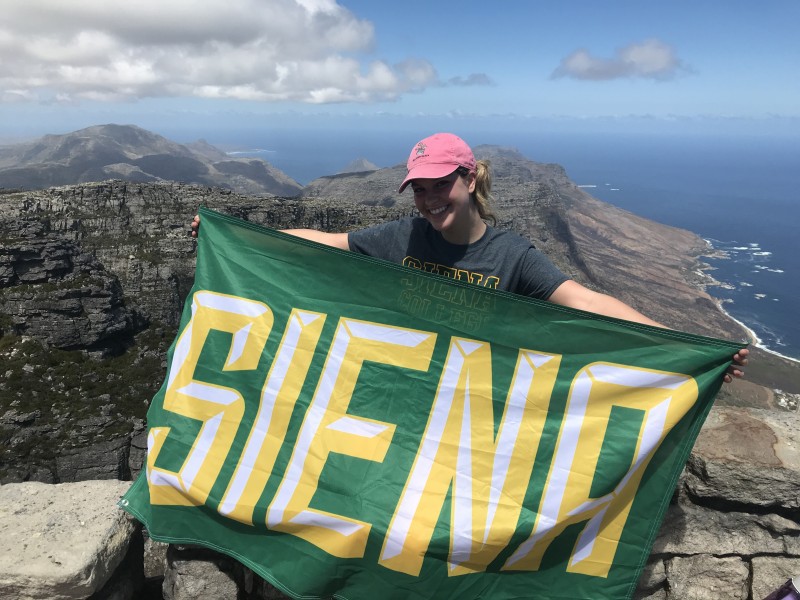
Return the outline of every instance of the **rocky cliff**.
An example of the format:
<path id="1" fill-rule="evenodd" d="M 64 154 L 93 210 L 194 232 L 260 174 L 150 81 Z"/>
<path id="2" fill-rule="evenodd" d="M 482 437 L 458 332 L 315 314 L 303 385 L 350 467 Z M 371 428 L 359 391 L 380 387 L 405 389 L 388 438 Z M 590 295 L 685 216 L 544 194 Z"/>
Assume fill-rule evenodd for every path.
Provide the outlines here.
<path id="1" fill-rule="evenodd" d="M 715 407 L 699 437 L 684 477 L 681 479 L 633 598 L 637 600 L 760 600 L 800 570 L 800 531 L 797 490 L 800 483 L 800 414 L 752 409 Z M 230 557 L 205 548 L 161 544 L 142 535 L 141 527 L 113 506 L 129 484 L 117 481 L 88 481 L 53 485 L 30 482 L 0 485 L 0 591 L 4 598 L 48 599 L 59 598 L 194 600 L 199 597 L 223 600 L 277 600 L 289 598 L 263 579 Z"/>
<path id="2" fill-rule="evenodd" d="M 299 193 L 302 186 L 261 159 L 233 158 L 203 140 L 187 145 L 179 144 L 153 133 L 132 125 L 107 124 L 94 126 L 62 135 L 48 135 L 34 141 L 0 148 L 0 188 L 38 189 L 55 185 L 73 184 L 117 178 L 133 182 L 183 181 L 218 186 L 244 193 L 259 194 L 294 195 Z"/>
<path id="3" fill-rule="evenodd" d="M 188 223 L 200 204 L 274 228 L 305 227 L 341 232 L 414 213 L 412 198 L 395 193 L 402 167 L 323 178 L 306 187 L 301 198 L 247 196 L 220 188 L 174 183 L 135 183 L 118 181 L 0 193 L 0 436 L 0 482 L 31 480 L 56 482 L 108 477 L 128 478 L 141 462 L 145 411 L 164 374 L 164 352 L 174 336 L 182 305 L 193 280 L 195 243 L 188 235 Z M 659 225 L 598 201 L 570 182 L 561 167 L 530 162 L 512 150 L 480 146 L 475 153 L 493 161 L 498 224 L 530 238 L 565 271 L 590 287 L 613 294 L 669 326 L 701 334 L 743 339 L 746 333 L 720 311 L 704 287 L 708 280 L 697 257 L 708 250 L 702 240 L 689 232 Z M 727 386 L 720 402 L 762 408 L 790 407 L 793 398 L 773 391 L 799 392 L 796 365 L 764 355 L 748 373 L 751 382 Z"/>
<path id="4" fill-rule="evenodd" d="M 28 191 L 0 191 L 0 483 L 35 481 L 54 483 L 135 477 L 143 464 L 146 407 L 165 375 L 165 350 L 174 337 L 182 303 L 192 285 L 195 247 L 187 225 L 200 204 L 275 228 L 308 227 L 334 231 L 349 230 L 414 213 L 412 198 L 393 193 L 404 169 L 400 167 L 321 178 L 305 188 L 300 198 L 251 196 L 216 187 L 171 183 L 136 183 L 117 180 Z M 798 365 L 758 351 L 746 381 L 725 386 L 695 449 L 635 597 L 650 600 L 716 597 L 759 598 L 800 568 L 798 501 L 797 399 L 800 388 Z M 613 294 L 669 326 L 702 334 L 741 339 L 747 334 L 720 311 L 706 287 L 710 282 L 699 259 L 709 248 L 694 234 L 650 222 L 595 200 L 569 181 L 561 167 L 534 163 L 507 149 L 481 146 L 476 153 L 493 161 L 498 224 L 530 238 L 566 272 L 590 287 Z M 165 581 L 176 590 L 211 572 L 205 561 L 177 584 L 178 565 L 190 564 L 172 557 Z M 245 592 L 233 585 L 230 597 L 242 597 Z"/>

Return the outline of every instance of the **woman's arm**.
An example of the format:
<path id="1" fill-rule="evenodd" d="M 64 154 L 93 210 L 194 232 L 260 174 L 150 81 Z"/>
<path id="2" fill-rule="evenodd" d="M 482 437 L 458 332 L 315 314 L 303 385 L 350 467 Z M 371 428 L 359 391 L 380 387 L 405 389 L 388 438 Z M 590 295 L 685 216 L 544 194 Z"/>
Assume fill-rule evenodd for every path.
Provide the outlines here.
<path id="1" fill-rule="evenodd" d="M 288 229 L 280 231 L 294 236 L 313 241 L 344 250 L 349 250 L 348 233 L 328 233 L 310 229 Z M 191 237 L 197 237 L 200 225 L 200 219 L 199 215 L 195 215 L 191 224 Z"/>
<path id="2" fill-rule="evenodd" d="M 288 234 L 344 250 L 349 250 L 348 233 L 329 233 L 311 229 L 288 229 L 280 231 Z"/>
<path id="3" fill-rule="evenodd" d="M 548 300 L 553 303 L 598 314 L 663 328 L 665 326 L 647 317 L 623 302 L 611 296 L 591 290 L 572 280 L 568 280 L 561 284 L 551 295 Z"/>
<path id="4" fill-rule="evenodd" d="M 665 326 L 645 316 L 623 302 L 608 295 L 593 291 L 572 280 L 568 280 L 562 284 L 551 294 L 549 301 L 560 305 L 639 323 L 665 328 Z M 745 348 L 738 351 L 733 357 L 733 363 L 728 369 L 723 378 L 727 384 L 735 378 L 740 378 L 744 376 L 743 367 L 747 365 L 749 350 Z"/>

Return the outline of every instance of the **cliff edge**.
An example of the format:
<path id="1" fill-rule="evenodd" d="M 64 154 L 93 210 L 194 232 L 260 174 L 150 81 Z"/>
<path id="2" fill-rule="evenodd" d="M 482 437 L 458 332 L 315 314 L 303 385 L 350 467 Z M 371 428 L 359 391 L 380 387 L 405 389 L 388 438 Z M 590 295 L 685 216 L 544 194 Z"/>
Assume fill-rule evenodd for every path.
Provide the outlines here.
<path id="1" fill-rule="evenodd" d="M 148 404 L 164 377 L 166 349 L 173 339 L 183 303 L 193 281 L 195 242 L 188 234 L 188 223 L 200 204 L 273 228 L 308 227 L 331 231 L 349 231 L 414 213 L 412 197 L 395 193 L 399 167 L 328 177 L 311 183 L 300 198 L 243 195 L 221 188 L 175 183 L 131 183 L 117 180 L 28 191 L 0 191 L 0 406 L 0 483 L 28 480 L 54 482 L 110 478 L 128 479 L 139 470 L 144 452 L 144 420 Z M 700 334 L 744 340 L 748 333 L 722 312 L 706 287 L 713 281 L 703 272 L 702 255 L 709 250 L 704 241 L 690 232 L 654 223 L 592 198 L 570 181 L 561 167 L 531 162 L 512 150 L 488 146 L 475 148 L 478 156 L 492 160 L 498 225 L 529 238 L 568 274 L 589 287 L 612 294 L 670 327 Z M 774 410 L 797 410 L 795 394 L 800 393 L 799 364 L 757 351 L 746 381 L 725 386 L 719 404 Z"/>

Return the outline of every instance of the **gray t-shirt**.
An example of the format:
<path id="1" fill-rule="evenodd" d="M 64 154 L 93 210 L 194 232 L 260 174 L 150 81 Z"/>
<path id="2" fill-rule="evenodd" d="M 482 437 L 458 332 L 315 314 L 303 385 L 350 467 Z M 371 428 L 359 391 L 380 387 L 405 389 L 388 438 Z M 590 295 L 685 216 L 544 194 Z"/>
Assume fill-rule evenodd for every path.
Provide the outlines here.
<path id="1" fill-rule="evenodd" d="M 535 248 L 531 242 L 512 232 L 501 230 L 488 226 L 484 235 L 477 242 L 467 245 L 450 244 L 422 217 L 409 217 L 348 233 L 349 250 L 396 263 L 494 289 L 498 289 L 546 300 L 558 286 L 568 279 L 547 257 Z"/>

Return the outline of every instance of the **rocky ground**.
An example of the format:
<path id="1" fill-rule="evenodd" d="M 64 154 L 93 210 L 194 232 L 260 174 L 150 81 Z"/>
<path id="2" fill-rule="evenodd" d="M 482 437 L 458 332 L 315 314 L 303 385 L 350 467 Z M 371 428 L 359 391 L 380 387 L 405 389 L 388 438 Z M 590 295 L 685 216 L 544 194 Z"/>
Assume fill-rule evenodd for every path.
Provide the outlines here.
<path id="1" fill-rule="evenodd" d="M 414 213 L 411 195 L 389 194 L 375 204 L 375 189 L 393 190 L 400 173 L 396 168 L 323 178 L 307 186 L 304 197 L 292 199 L 239 195 L 226 190 L 181 184 L 135 184 L 116 181 L 27 192 L 0 192 L 0 354 L 3 366 L 0 373 L 0 481 L 38 480 L 56 482 L 99 476 L 126 477 L 130 440 L 141 433 L 148 403 L 163 377 L 165 348 L 171 343 L 193 276 L 195 243 L 188 235 L 188 223 L 200 204 L 275 228 L 300 227 L 345 231 Z M 559 166 L 534 163 L 509 150 L 481 146 L 476 153 L 493 161 L 498 224 L 530 238 L 566 272 L 587 285 L 616 296 L 668 326 L 706 335 L 744 340 L 747 332 L 718 309 L 698 258 L 707 249 L 703 240 L 689 232 L 659 225 L 595 200 L 571 183 Z M 799 365 L 755 350 L 747 381 L 723 387 L 718 404 L 795 411 L 800 387 Z"/>
<path id="2" fill-rule="evenodd" d="M 377 195 L 375 190 L 392 190 L 399 179 L 397 168 L 323 178 L 306 187 L 301 198 L 246 196 L 215 188 L 170 183 L 140 184 L 113 181 L 28 192 L 0 190 L 0 483 L 35 481 L 52 483 L 133 477 L 142 466 L 147 405 L 164 377 L 166 349 L 174 337 L 182 304 L 193 282 L 195 242 L 188 236 L 188 223 L 200 204 L 275 228 L 309 227 L 332 231 L 345 231 L 413 213 L 412 199 L 392 193 Z M 723 597 L 754 598 L 772 583 L 766 572 L 800 571 L 798 563 L 800 464 L 796 435 L 800 392 L 800 365 L 755 349 L 746 380 L 724 386 L 689 464 L 641 589 L 642 598 L 712 598 L 679 591 L 707 576 L 734 582 L 740 591 Z M 477 153 L 493 160 L 498 224 L 527 236 L 565 271 L 584 284 L 616 296 L 671 327 L 717 337 L 745 340 L 746 332 L 718 308 L 701 261 L 706 244 L 692 233 L 652 223 L 593 199 L 569 181 L 560 166 L 535 164 L 503 148 L 477 148 Z"/>

